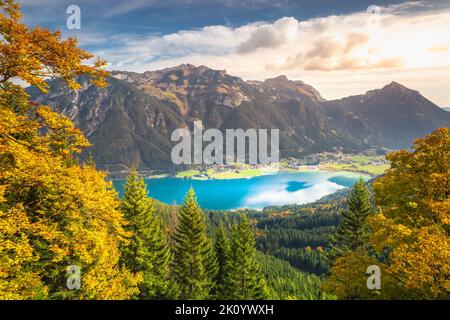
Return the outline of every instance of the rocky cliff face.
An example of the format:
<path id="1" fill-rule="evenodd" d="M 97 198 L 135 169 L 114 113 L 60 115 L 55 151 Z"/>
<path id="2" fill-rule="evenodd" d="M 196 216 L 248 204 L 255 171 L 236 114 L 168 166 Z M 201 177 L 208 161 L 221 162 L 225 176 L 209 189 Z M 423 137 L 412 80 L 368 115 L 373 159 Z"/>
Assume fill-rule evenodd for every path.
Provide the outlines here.
<path id="1" fill-rule="evenodd" d="M 286 76 L 281 76 L 274 78 L 263 81 L 249 81 L 247 82 L 255 87 L 260 93 L 266 93 L 270 97 L 271 101 L 276 102 L 294 100 L 301 100 L 306 98 L 310 98 L 313 101 L 318 103 L 325 102 L 325 99 L 323 99 L 318 91 L 314 88 L 312 86 L 308 85 L 301 81 L 293 81 L 289 80 Z"/>
<path id="2" fill-rule="evenodd" d="M 173 130 L 184 127 L 192 128 L 194 120 L 201 120 L 205 128 L 217 128 L 221 129 L 248 128 L 280 129 L 280 151 L 282 157 L 292 156 L 296 157 L 315 152 L 339 150 L 355 152 L 373 147 L 402 148 L 410 146 L 414 139 L 442 126 L 450 126 L 450 114 L 435 105 L 418 93 L 396 83 L 392 83 L 381 89 L 370 91 L 365 94 L 326 102 L 314 88 L 300 81 L 291 81 L 282 76 L 264 81 L 245 81 L 219 70 L 213 70 L 204 66 L 182 65 L 177 67 L 141 73 L 114 71 L 107 88 L 97 88 L 81 78 L 82 88 L 77 91 L 68 90 L 60 80 L 51 80 L 49 93 L 43 94 L 33 88 L 29 88 L 32 97 L 40 103 L 48 104 L 73 120 L 85 133 L 93 145 L 90 151 L 100 168 L 115 171 L 137 166 L 141 169 L 171 168 L 170 154 L 172 146 L 170 135 Z"/>

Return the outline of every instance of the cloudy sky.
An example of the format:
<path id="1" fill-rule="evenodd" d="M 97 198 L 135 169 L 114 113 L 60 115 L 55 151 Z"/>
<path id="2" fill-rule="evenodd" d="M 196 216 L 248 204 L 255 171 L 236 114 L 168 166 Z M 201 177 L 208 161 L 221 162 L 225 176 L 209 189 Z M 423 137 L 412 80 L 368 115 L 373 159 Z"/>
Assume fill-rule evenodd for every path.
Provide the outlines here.
<path id="1" fill-rule="evenodd" d="M 40 25 L 63 31 L 64 36 L 77 36 L 82 47 L 109 61 L 108 69 L 117 70 L 147 71 L 185 63 L 209 66 L 249 80 L 270 78 L 283 74 L 292 79 L 298 79 L 315 86 L 327 100 L 362 93 L 371 89 L 378 88 L 392 81 L 396 81 L 419 91 L 432 101 L 443 107 L 450 107 L 450 0 L 397 1 L 393 0 L 222 0 L 110 0 L 106 1 L 94 0 L 21 0 L 25 21 L 29 26 Z M 67 6 L 76 4 L 81 8 L 81 30 L 68 30 L 66 26 Z"/>

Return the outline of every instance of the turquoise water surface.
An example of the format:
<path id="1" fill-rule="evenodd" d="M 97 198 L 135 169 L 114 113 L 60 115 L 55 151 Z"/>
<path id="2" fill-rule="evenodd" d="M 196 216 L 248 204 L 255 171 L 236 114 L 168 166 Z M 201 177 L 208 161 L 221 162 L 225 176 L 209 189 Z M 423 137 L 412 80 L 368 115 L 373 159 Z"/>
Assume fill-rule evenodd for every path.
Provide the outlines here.
<path id="1" fill-rule="evenodd" d="M 278 173 L 250 178 L 221 180 L 198 180 L 174 178 L 157 178 L 145 180 L 147 185 L 150 196 L 168 204 L 180 204 L 191 185 L 197 194 L 199 204 L 202 208 L 214 210 L 229 210 L 243 208 L 261 209 L 268 206 L 279 206 L 289 204 L 301 204 L 313 202 L 326 195 L 333 193 L 337 190 L 352 186 L 361 175 L 353 173 L 343 172 L 307 171 L 306 172 L 284 173 Z M 114 180 L 113 185 L 122 196 L 124 180 Z"/>

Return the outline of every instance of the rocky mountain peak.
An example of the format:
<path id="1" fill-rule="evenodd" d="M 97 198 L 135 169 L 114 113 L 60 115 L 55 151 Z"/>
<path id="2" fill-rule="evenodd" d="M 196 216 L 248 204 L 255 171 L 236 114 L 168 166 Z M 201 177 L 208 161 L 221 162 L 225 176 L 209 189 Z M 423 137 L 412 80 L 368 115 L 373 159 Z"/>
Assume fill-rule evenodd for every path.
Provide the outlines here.
<path id="1" fill-rule="evenodd" d="M 190 64 L 182 64 L 177 66 L 154 71 L 147 71 L 141 74 L 135 73 L 113 72 L 114 77 L 130 82 L 146 93 L 152 95 L 176 105 L 183 115 L 193 110 L 191 106 L 201 100 L 206 101 L 212 101 L 216 104 L 234 108 L 239 106 L 242 102 L 250 100 L 250 94 L 251 88 L 240 78 L 228 75 L 225 70 L 215 70 L 203 65 L 197 66 Z M 205 105 L 211 105 L 210 102 Z"/>
<path id="2" fill-rule="evenodd" d="M 221 130 L 229 128 L 280 128 L 281 157 L 297 157 L 338 148 L 351 153 L 372 148 L 405 148 L 416 138 L 429 133 L 437 127 L 450 127 L 450 114 L 437 106 L 415 91 L 393 82 L 380 89 L 370 91 L 365 94 L 324 102 L 320 95 L 313 87 L 299 80 L 290 80 L 285 76 L 259 81 L 244 81 L 240 78 L 229 75 L 223 70 L 214 70 L 207 67 L 185 64 L 171 68 L 141 73 L 122 71 L 113 72 L 107 88 L 98 88 L 80 79 L 84 86 L 78 91 L 68 90 L 61 79 L 50 80 L 50 91 L 44 94 L 35 88 L 28 88 L 33 100 L 50 106 L 71 118 L 88 137 L 93 145 L 92 153 L 99 167 L 110 170 L 121 170 L 129 168 L 131 164 L 138 164 L 140 169 L 152 169 L 170 166 L 171 132 L 177 128 L 188 127 L 196 120 L 201 119 L 206 128 L 217 128 Z"/>
<path id="3" fill-rule="evenodd" d="M 291 82 L 285 75 L 281 75 L 274 78 L 270 78 L 265 80 L 263 83 L 264 84 L 270 86 L 276 86 L 283 85 L 287 84 Z"/>
<path id="4" fill-rule="evenodd" d="M 248 82 L 256 86 L 263 87 L 271 94 L 274 99 L 284 100 L 288 99 L 299 99 L 306 96 L 315 101 L 316 102 L 324 102 L 325 100 L 315 88 L 299 80 L 292 80 L 288 79 L 286 75 L 281 75 L 274 78 L 267 79 L 264 81 L 259 83 L 254 81 Z"/>
<path id="5" fill-rule="evenodd" d="M 354 97 L 363 101 L 368 101 L 373 100 L 378 103 L 380 103 L 388 99 L 397 99 L 404 102 L 411 100 L 425 100 L 425 98 L 417 91 L 409 88 L 397 82 L 393 81 L 379 89 L 371 90 L 360 96 L 356 96 Z"/>
<path id="6" fill-rule="evenodd" d="M 411 92 L 409 93 L 416 92 L 417 94 L 417 91 L 410 89 L 403 85 L 397 82 L 393 81 L 389 84 L 384 86 L 384 87 L 380 90 L 385 92 L 388 91 L 393 92 L 391 91 L 398 92 Z"/>

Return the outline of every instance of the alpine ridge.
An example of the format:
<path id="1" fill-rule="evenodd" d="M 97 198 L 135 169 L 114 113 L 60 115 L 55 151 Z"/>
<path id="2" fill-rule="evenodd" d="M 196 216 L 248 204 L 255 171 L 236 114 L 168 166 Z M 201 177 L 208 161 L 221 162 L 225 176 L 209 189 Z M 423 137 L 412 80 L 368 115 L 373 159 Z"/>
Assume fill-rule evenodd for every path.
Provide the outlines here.
<path id="1" fill-rule="evenodd" d="M 112 171 L 127 170 L 134 165 L 140 170 L 172 168 L 170 157 L 172 145 L 170 138 L 172 131 L 178 128 L 192 128 L 194 120 L 201 120 L 205 128 L 232 129 L 280 129 L 280 157 L 299 157 L 312 153 L 328 151 L 358 152 L 373 148 L 386 149 L 406 148 L 416 138 L 424 135 L 439 127 L 450 127 L 450 114 L 425 98 L 420 93 L 393 82 L 380 89 L 372 90 L 364 94 L 331 101 L 325 100 L 315 88 L 300 81 L 292 81 L 283 76 L 263 81 L 245 81 L 238 77 L 227 74 L 225 70 L 214 70 L 207 67 L 185 64 L 175 67 L 141 73 L 122 71 L 112 71 L 108 88 L 99 88 L 88 84 L 87 79 L 79 78 L 82 88 L 77 91 L 68 90 L 60 79 L 49 80 L 50 90 L 45 94 L 32 87 L 27 89 L 35 101 L 49 105 L 74 121 L 85 134 L 93 145 L 83 156 L 91 153 L 99 168 Z"/>

